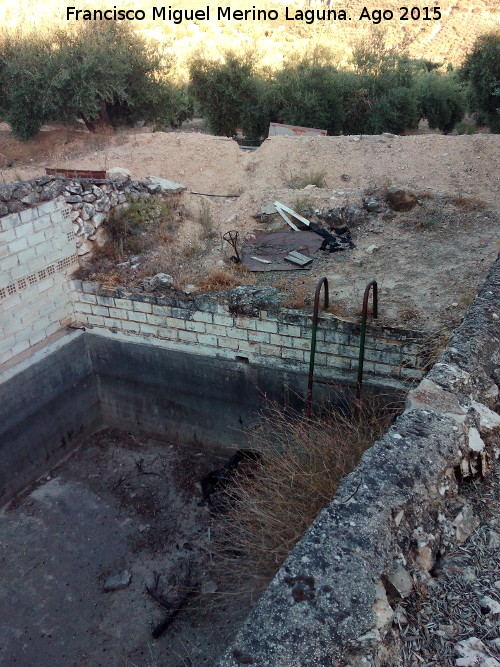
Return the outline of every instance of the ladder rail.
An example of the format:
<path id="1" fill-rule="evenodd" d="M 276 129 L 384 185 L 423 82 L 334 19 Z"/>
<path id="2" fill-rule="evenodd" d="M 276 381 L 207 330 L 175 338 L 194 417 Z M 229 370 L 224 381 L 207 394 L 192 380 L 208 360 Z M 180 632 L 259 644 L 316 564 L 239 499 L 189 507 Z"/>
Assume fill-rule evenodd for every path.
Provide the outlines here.
<path id="1" fill-rule="evenodd" d="M 357 380 L 356 389 L 356 399 L 359 406 L 361 400 L 363 380 L 363 373 L 365 346 L 368 309 L 368 301 L 371 291 L 372 293 L 372 301 L 373 305 L 372 310 L 372 315 L 373 319 L 378 319 L 378 285 L 376 280 L 372 280 L 366 286 L 363 299 L 362 314 L 360 334 L 360 343 Z"/>
<path id="2" fill-rule="evenodd" d="M 312 396 L 314 377 L 315 356 L 316 350 L 317 329 L 319 316 L 319 305 L 321 289 L 324 285 L 324 309 L 326 310 L 329 305 L 329 292 L 328 281 L 326 277 L 322 277 L 318 282 L 316 288 L 314 302 L 312 328 L 312 332 L 310 356 L 309 370 L 307 396 L 306 400 L 309 405 L 312 400 Z"/>

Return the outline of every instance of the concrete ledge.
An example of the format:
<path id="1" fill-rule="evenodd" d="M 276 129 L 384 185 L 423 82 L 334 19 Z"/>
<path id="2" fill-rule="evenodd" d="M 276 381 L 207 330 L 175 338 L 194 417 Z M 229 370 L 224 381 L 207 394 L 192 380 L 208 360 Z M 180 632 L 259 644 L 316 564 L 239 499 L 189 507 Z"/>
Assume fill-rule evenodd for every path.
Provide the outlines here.
<path id="1" fill-rule="evenodd" d="M 333 501 L 322 511 L 282 566 L 221 661 L 218 667 L 236 667 L 245 663 L 261 667 L 348 666 L 397 665 L 398 646 L 387 640 L 393 617 L 390 601 L 408 595 L 416 581 L 425 581 L 439 551 L 464 541 L 476 525 L 458 493 L 462 477 L 486 471 L 493 452 L 500 449 L 500 425 L 498 391 L 500 352 L 499 339 L 500 263 L 497 259 L 462 324 L 426 379 L 409 394 L 406 409 L 382 439 L 366 452 L 356 470 L 344 479 Z"/>

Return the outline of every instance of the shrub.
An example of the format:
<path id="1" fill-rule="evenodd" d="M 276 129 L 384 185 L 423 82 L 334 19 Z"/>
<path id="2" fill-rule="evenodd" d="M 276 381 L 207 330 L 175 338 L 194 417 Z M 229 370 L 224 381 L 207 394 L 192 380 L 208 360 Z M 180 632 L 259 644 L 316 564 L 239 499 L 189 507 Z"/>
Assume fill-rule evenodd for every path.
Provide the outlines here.
<path id="1" fill-rule="evenodd" d="M 111 246 L 117 259 L 122 259 L 126 253 L 140 253 L 143 249 L 143 238 L 147 238 L 142 234 L 146 229 L 155 232 L 149 242 L 154 244 L 164 236 L 166 230 L 170 230 L 172 222 L 172 210 L 170 204 L 163 198 L 158 196 L 136 201 L 130 199 L 127 207 L 112 210 L 104 222 L 103 227 L 109 234 Z"/>
<path id="2" fill-rule="evenodd" d="M 266 77 L 255 74 L 250 81 L 250 85 L 253 92 L 253 99 L 241 110 L 241 128 L 246 138 L 251 139 L 259 139 L 267 137 L 269 128 L 269 123 L 277 118 L 275 107 L 274 90 L 274 83 L 271 77 Z"/>
<path id="3" fill-rule="evenodd" d="M 238 588 L 244 592 L 259 593 L 280 566 L 290 551 L 325 504 L 331 500 L 342 478 L 353 470 L 365 450 L 386 431 L 395 410 L 381 410 L 374 400 L 369 400 L 362 406 L 359 419 L 352 418 L 346 408 L 335 411 L 328 409 L 319 416 L 308 416 L 271 404 L 266 411 L 261 424 L 250 436 L 250 445 L 261 453 L 261 458 L 253 464 L 251 470 L 236 472 L 230 487 L 220 496 L 226 512 L 214 528 L 214 552 L 224 567 L 224 581 L 238 580 Z M 246 573 L 249 591 L 241 585 L 242 573 Z"/>
<path id="4" fill-rule="evenodd" d="M 40 36 L 33 34 L 4 37 L 0 54 L 3 97 L 3 113 L 17 136 L 23 140 L 34 136 L 46 120 L 72 120 L 78 117 L 84 121 L 89 130 L 94 131 L 100 127 L 131 123 L 140 120 L 157 123 L 161 127 L 178 124 L 190 116 L 190 106 L 186 93 L 177 89 L 164 78 L 170 64 L 160 48 L 140 37 L 128 26 L 122 23 L 105 22 L 85 25 L 77 31 L 56 31 Z"/>
<path id="5" fill-rule="evenodd" d="M 470 106 L 473 111 L 477 111 L 482 115 L 493 132 L 500 132 L 500 31 L 497 30 L 479 37 L 474 44 L 472 52 L 467 56 L 460 72 L 461 78 L 470 84 Z"/>
<path id="6" fill-rule="evenodd" d="M 342 92 L 342 83 L 337 69 L 330 65 L 315 62 L 313 58 L 306 56 L 300 62 L 293 64 L 288 63 L 276 74 L 273 92 L 273 98 L 277 116 L 279 122 L 295 125 L 315 127 L 328 130 L 328 134 L 341 134 L 345 115 Z"/>
<path id="7" fill-rule="evenodd" d="M 443 75 L 435 72 L 429 72 L 419 77 L 416 88 L 419 99 L 421 117 L 427 118 L 430 129 L 439 129 L 446 134 L 452 131 L 457 124 L 462 121 L 465 114 L 465 96 L 461 86 L 452 74 Z"/>
<path id="8" fill-rule="evenodd" d="M 225 136 L 234 136 L 241 123 L 244 113 L 252 106 L 256 92 L 256 84 L 254 76 L 254 65 L 252 57 L 248 55 L 241 56 L 229 51 L 225 55 L 223 62 L 214 62 L 200 56 L 193 59 L 190 64 L 190 92 L 197 102 L 199 110 L 207 122 L 210 129 L 215 134 Z"/>
<path id="9" fill-rule="evenodd" d="M 56 101 L 51 92 L 54 80 L 58 77 L 59 66 L 57 57 L 47 40 L 34 34 L 27 36 L 18 33 L 10 35 L 3 33 L 0 40 L 0 114 L 10 125 L 15 135 L 22 140 L 27 140 L 36 135 L 44 123 L 56 114 Z"/>

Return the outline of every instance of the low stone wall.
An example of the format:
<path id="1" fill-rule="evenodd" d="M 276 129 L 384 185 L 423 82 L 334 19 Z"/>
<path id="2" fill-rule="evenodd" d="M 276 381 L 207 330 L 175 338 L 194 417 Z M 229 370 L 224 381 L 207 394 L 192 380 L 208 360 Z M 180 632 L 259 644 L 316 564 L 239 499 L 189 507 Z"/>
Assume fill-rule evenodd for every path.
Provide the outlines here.
<path id="1" fill-rule="evenodd" d="M 62 199 L 52 201 L 0 218 L 0 356 L 0 364 L 40 342 L 73 320 L 73 309 L 69 275 L 78 265 L 76 241 L 71 220 L 71 210 Z"/>
<path id="2" fill-rule="evenodd" d="M 393 611 L 400 597 L 408 595 L 415 584 L 427 582 L 437 554 L 465 541 L 476 525 L 471 508 L 458 496 L 462 478 L 487 473 L 490 459 L 500 448 L 499 386 L 500 382 L 500 260 L 497 260 L 461 325 L 427 377 L 408 396 L 406 410 L 383 437 L 366 452 L 356 470 L 343 480 L 332 502 L 324 508 L 278 572 L 219 665 L 223 667 L 237 667 L 241 665 L 303 667 L 307 665 L 385 667 L 399 664 L 397 635 L 391 638 Z"/>
<path id="3" fill-rule="evenodd" d="M 71 179 L 54 176 L 46 176 L 27 181 L 0 186 L 0 218 L 11 213 L 17 213 L 30 208 L 39 203 L 53 200 L 60 197 L 71 207 L 71 219 L 77 242 L 78 255 L 84 255 L 92 251 L 92 241 L 99 241 L 103 235 L 100 226 L 111 209 L 122 206 L 130 199 L 146 199 L 154 194 L 175 193 L 180 192 L 184 187 L 164 179 L 152 178 L 143 181 L 135 181 L 128 178 L 116 179 Z"/>
<path id="4" fill-rule="evenodd" d="M 213 357 L 238 358 L 256 364 L 299 371 L 307 378 L 311 342 L 312 320 L 311 313 L 287 309 L 266 310 L 264 305 L 258 305 L 269 288 L 237 287 L 225 294 L 205 295 L 184 299 L 177 296 L 157 296 L 127 291 L 123 289 L 106 290 L 97 283 L 75 281 L 71 282 L 75 293 L 75 317 L 79 324 L 161 340 L 165 348 Z M 423 376 L 426 359 L 426 336 L 423 332 L 401 328 L 368 326 L 367 330 L 364 369 L 367 382 L 400 388 L 407 383 Z M 338 379 L 344 381 L 355 381 L 358 365 L 360 334 L 359 323 L 342 319 L 322 312 L 319 323 L 315 373 L 318 378 Z"/>

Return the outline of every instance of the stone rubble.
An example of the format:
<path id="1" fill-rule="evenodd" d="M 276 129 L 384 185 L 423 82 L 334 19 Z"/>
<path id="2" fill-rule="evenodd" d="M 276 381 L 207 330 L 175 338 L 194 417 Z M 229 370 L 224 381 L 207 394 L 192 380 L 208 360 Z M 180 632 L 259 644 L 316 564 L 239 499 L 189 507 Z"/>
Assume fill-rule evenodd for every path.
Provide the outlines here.
<path id="1" fill-rule="evenodd" d="M 117 167 L 107 170 L 108 179 L 71 179 L 54 176 L 39 177 L 32 180 L 0 186 L 0 217 L 23 210 L 39 203 L 61 197 L 71 208 L 71 217 L 77 242 L 78 255 L 83 256 L 91 252 L 95 243 L 99 246 L 103 244 L 106 236 L 101 226 L 111 210 L 126 206 L 129 200 L 148 199 L 155 195 L 166 196 L 178 194 L 185 190 L 184 186 L 162 178 L 150 177 L 143 181 L 132 180 L 128 170 Z"/>

